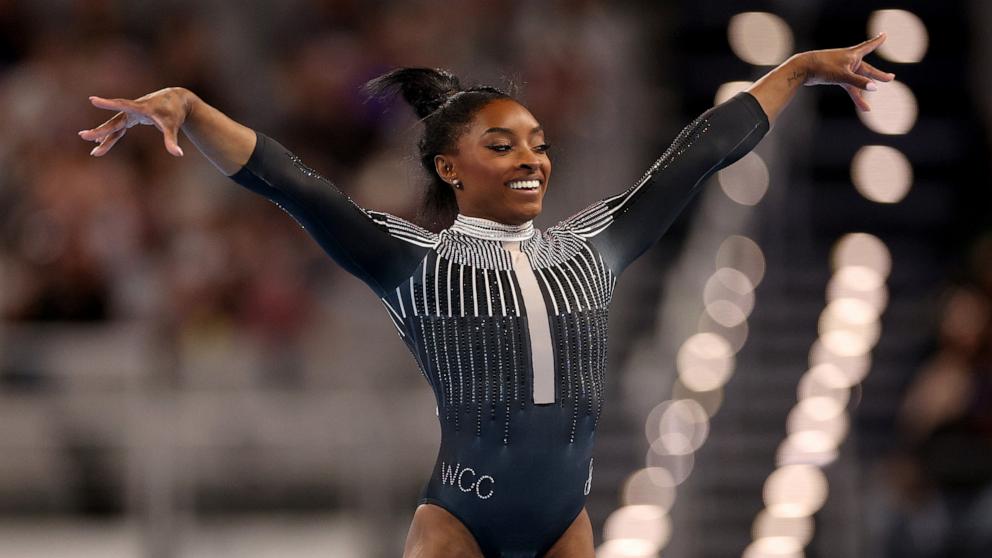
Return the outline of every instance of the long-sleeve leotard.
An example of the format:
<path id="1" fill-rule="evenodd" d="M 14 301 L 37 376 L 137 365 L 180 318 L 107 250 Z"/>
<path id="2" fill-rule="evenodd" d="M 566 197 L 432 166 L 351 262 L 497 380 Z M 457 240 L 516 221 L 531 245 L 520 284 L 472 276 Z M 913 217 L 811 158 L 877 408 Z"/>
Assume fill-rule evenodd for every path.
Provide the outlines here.
<path id="1" fill-rule="evenodd" d="M 544 231 L 527 226 L 524 237 L 499 237 L 500 224 L 459 217 L 451 227 L 436 234 L 387 213 L 364 210 L 276 142 L 261 134 L 249 161 L 231 179 L 271 200 L 291 214 L 335 261 L 372 287 L 435 395 L 442 436 L 437 462 L 419 501 L 443 506 L 470 529 L 486 556 L 539 556 L 549 549 L 582 509 L 591 484 L 594 435 L 604 400 L 607 314 L 617 276 L 663 234 L 708 177 L 753 149 L 770 127 L 766 116 L 755 98 L 745 92 L 707 111 L 689 125 L 638 182 L 625 191 L 595 203 Z"/>

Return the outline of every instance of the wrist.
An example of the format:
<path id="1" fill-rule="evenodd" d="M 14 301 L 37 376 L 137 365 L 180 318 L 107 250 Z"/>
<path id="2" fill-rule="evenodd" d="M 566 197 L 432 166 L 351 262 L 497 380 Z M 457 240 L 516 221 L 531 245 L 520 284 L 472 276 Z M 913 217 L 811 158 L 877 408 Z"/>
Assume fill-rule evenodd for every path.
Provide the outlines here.
<path id="1" fill-rule="evenodd" d="M 191 123 L 197 111 L 197 106 L 202 103 L 202 100 L 193 92 L 183 87 L 175 87 L 173 89 L 177 96 L 179 97 L 184 113 L 183 123 L 181 127 L 185 127 L 187 123 Z"/>
<path id="2" fill-rule="evenodd" d="M 793 76 L 792 81 L 798 81 L 800 85 L 806 85 L 810 83 L 815 76 L 814 65 L 815 67 L 816 54 L 812 51 L 806 51 L 791 56 L 786 62 L 788 69 L 788 75 Z"/>

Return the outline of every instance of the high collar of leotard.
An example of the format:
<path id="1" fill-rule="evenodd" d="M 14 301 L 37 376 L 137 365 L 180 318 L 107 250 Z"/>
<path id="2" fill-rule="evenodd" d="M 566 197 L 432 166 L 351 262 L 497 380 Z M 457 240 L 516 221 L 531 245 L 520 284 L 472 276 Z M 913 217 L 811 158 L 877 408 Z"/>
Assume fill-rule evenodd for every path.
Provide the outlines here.
<path id="1" fill-rule="evenodd" d="M 486 219 L 458 214 L 450 230 L 478 238 L 499 241 L 524 241 L 534 236 L 533 220 L 518 225 L 510 225 Z"/>

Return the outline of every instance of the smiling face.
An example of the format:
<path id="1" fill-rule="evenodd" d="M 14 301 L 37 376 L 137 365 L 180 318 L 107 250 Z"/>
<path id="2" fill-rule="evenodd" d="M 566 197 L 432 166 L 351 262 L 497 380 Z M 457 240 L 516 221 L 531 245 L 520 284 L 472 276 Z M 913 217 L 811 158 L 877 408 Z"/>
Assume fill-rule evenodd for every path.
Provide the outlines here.
<path id="1" fill-rule="evenodd" d="M 478 110 L 469 126 L 457 141 L 457 153 L 441 154 L 435 157 L 436 169 L 441 178 L 450 184 L 457 179 L 463 187 L 454 190 L 460 213 L 465 216 L 478 217 L 513 225 L 524 223 L 539 215 L 551 170 L 551 163 L 543 130 L 530 112 L 516 101 L 509 99 L 498 99 L 490 102 Z"/>

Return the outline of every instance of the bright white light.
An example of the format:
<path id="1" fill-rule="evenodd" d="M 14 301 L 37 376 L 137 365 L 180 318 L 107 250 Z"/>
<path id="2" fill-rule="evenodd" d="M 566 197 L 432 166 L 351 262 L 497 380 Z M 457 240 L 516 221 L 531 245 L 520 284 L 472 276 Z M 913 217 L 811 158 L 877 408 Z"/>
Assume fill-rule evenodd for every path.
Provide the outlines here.
<path id="1" fill-rule="evenodd" d="M 793 408 L 787 419 L 787 430 L 789 435 L 813 431 L 825 434 L 830 443 L 829 447 L 816 449 L 828 449 L 838 446 L 846 436 L 849 428 L 849 422 L 846 412 L 836 412 L 825 418 L 816 414 L 830 412 L 822 408 L 817 408 L 815 404 L 811 405 L 809 400 L 805 400 Z M 815 401 L 830 401 L 824 399 Z"/>
<path id="2" fill-rule="evenodd" d="M 888 9 L 874 11 L 869 18 L 868 25 L 868 35 L 872 37 L 885 30 L 887 36 L 886 40 L 875 52 L 885 59 L 899 63 L 916 63 L 922 60 L 927 50 L 929 41 L 926 25 L 914 14 L 904 10 Z"/>
<path id="3" fill-rule="evenodd" d="M 850 397 L 850 386 L 848 378 L 844 371 L 832 364 L 820 364 L 807 371 L 800 380 L 797 391 L 799 400 L 812 399 L 830 399 L 837 408 L 845 409 Z"/>
<path id="4" fill-rule="evenodd" d="M 826 344 L 840 338 L 829 334 L 840 332 L 858 337 L 869 350 L 876 344 L 880 336 L 881 329 L 876 309 L 868 303 L 858 299 L 850 298 L 839 298 L 828 304 L 821 314 L 818 324 L 818 331 Z M 844 342 L 848 342 L 848 338 L 844 337 Z M 842 352 L 846 349 L 841 349 L 837 352 Z M 859 344 L 859 351 L 863 350 Z"/>
<path id="5" fill-rule="evenodd" d="M 880 203 L 896 203 L 902 200 L 909 191 L 913 178 L 912 168 L 907 158 L 899 151 L 891 147 L 878 145 L 869 145 L 861 148 L 855 155 L 852 161 L 851 169 L 852 181 L 859 192 L 867 199 Z"/>
<path id="6" fill-rule="evenodd" d="M 605 540 L 626 539 L 638 539 L 652 543 L 655 553 L 667 544 L 671 535 L 671 521 L 665 509 L 657 506 L 644 505 L 623 506 L 611 513 L 605 522 L 603 531 Z"/>
<path id="7" fill-rule="evenodd" d="M 649 414 L 645 424 L 645 433 L 649 444 L 658 440 L 669 454 L 678 455 L 695 451 L 704 443 L 709 431 L 709 416 L 704 408 L 696 401 L 692 399 L 676 399 L 665 401 L 655 407 Z"/>
<path id="8" fill-rule="evenodd" d="M 754 306 L 754 298 L 753 285 L 746 274 L 736 269 L 730 268 L 720 268 L 708 279 L 704 287 L 703 298 L 705 304 L 709 305 L 718 300 L 729 301 L 740 309 L 745 315 L 749 315 Z"/>
<path id="9" fill-rule="evenodd" d="M 802 558 L 804 555 L 802 550 L 803 546 L 794 538 L 781 536 L 782 537 L 766 537 L 758 539 L 751 543 L 744 551 L 742 558 Z"/>
<path id="10" fill-rule="evenodd" d="M 765 261 L 762 250 L 752 239 L 738 235 L 732 235 L 722 242 L 717 252 L 715 264 L 717 269 L 726 267 L 736 269 L 744 274 L 749 280 L 753 288 L 757 287 L 762 281 L 765 270 Z"/>
<path id="11" fill-rule="evenodd" d="M 621 493 L 622 502 L 626 505 L 644 505 L 656 507 L 665 510 L 670 509 L 674 501 L 676 493 L 676 483 L 670 471 L 664 468 L 644 468 L 636 471 L 629 476 L 624 483 Z"/>
<path id="12" fill-rule="evenodd" d="M 828 490 L 826 478 L 818 467 L 807 465 L 786 465 L 773 472 L 766 481 L 763 491 L 764 500 L 769 513 L 778 517 L 798 517 L 811 515 L 821 508 L 827 497 Z"/>
<path id="13" fill-rule="evenodd" d="M 701 313 L 697 328 L 700 333 L 710 333 L 718 335 L 726 340 L 729 344 L 733 353 L 739 352 L 743 347 L 748 337 L 749 329 L 746 317 L 738 307 L 728 301 L 715 301 Z M 714 315 L 720 316 L 721 320 L 727 323 L 735 323 L 731 327 L 720 323 L 715 319 Z"/>
<path id="14" fill-rule="evenodd" d="M 694 466 L 694 459 L 695 453 L 671 454 L 659 440 L 655 440 L 646 452 L 645 462 L 647 474 L 657 484 L 663 484 L 667 482 L 671 482 L 677 485 L 685 481 L 690 475 Z M 661 472 L 667 470 L 667 474 Z"/>
<path id="15" fill-rule="evenodd" d="M 851 265 L 842 267 L 836 271 L 829 281 L 826 291 L 826 298 L 828 302 L 843 298 L 852 298 L 860 300 L 872 306 L 878 314 L 882 313 L 888 302 L 888 291 L 883 277 L 876 271 L 868 267 Z"/>
<path id="16" fill-rule="evenodd" d="M 769 172 L 763 159 L 753 150 L 731 166 L 718 171 L 718 180 L 724 193 L 732 200 L 739 204 L 747 206 L 754 206 L 761 200 L 767 191 L 769 183 Z"/>
<path id="17" fill-rule="evenodd" d="M 680 378 L 683 384 L 691 389 L 698 391 L 708 391 L 721 387 L 729 378 L 733 372 L 735 359 L 732 348 L 726 340 L 718 335 L 710 333 L 698 333 L 686 340 L 680 348 L 677 355 L 676 363 Z"/>
<path id="18" fill-rule="evenodd" d="M 723 391 L 721 387 L 713 390 L 702 392 L 689 389 L 676 377 L 672 390 L 672 395 L 673 399 L 691 399 L 697 402 L 704 409 L 708 416 L 712 417 L 716 414 L 723 402 Z"/>
<path id="19" fill-rule="evenodd" d="M 726 328 L 732 328 L 740 324 L 746 320 L 747 316 L 742 309 L 730 301 L 724 300 L 716 300 L 711 303 L 706 305 L 705 311 L 718 324 Z"/>
<path id="20" fill-rule="evenodd" d="M 788 465 L 812 465 L 822 468 L 835 461 L 839 455 L 837 447 L 826 433 L 815 431 L 805 431 L 788 436 L 780 445 L 776 454 L 776 465 L 780 467 Z"/>
<path id="21" fill-rule="evenodd" d="M 826 343 L 821 338 L 816 341 L 810 351 L 810 368 L 823 364 L 830 364 L 842 372 L 847 386 L 852 386 L 860 382 L 868 373 L 871 362 L 868 352 L 854 352 L 850 354 L 835 351 Z"/>
<path id="22" fill-rule="evenodd" d="M 731 81 L 723 84 L 719 87 L 715 95 L 714 105 L 718 105 L 730 99 L 738 93 L 746 90 L 754 83 L 749 81 Z"/>
<path id="23" fill-rule="evenodd" d="M 891 269 L 891 256 L 888 249 L 883 241 L 873 235 L 865 233 L 849 233 L 839 239 L 833 248 L 831 262 L 834 270 L 851 265 L 867 267 L 875 271 L 883 277 L 887 277 Z"/>
<path id="24" fill-rule="evenodd" d="M 606 541 L 596 549 L 596 558 L 657 558 L 658 555 L 656 547 L 650 541 L 646 541 L 642 539 L 613 539 Z"/>
<path id="25" fill-rule="evenodd" d="M 788 537 L 797 541 L 802 548 L 811 541 L 814 531 L 813 519 L 807 516 L 791 518 L 782 518 L 771 515 L 766 510 L 762 510 L 754 521 L 752 529 L 752 537 L 756 540 L 768 537 Z"/>
<path id="26" fill-rule="evenodd" d="M 868 113 L 857 109 L 856 114 L 868 128 L 878 133 L 889 135 L 899 135 L 908 133 L 915 124 L 918 114 L 918 106 L 914 95 L 908 86 L 898 81 L 894 80 L 889 82 L 877 81 L 877 92 L 865 91 L 864 96 L 871 109 Z"/>
<path id="27" fill-rule="evenodd" d="M 758 65 L 777 65 L 786 59 L 793 51 L 793 37 L 790 27 L 781 17 L 765 12 L 745 12 L 733 16 L 728 25 L 728 37 L 731 48 L 739 58 L 751 64 Z"/>
<path id="28" fill-rule="evenodd" d="M 862 355 L 866 355 L 871 349 L 871 344 L 864 336 L 852 331 L 846 330 L 834 330 L 825 332 L 821 335 L 818 341 L 823 343 L 832 352 L 841 356 L 850 357 Z"/>

